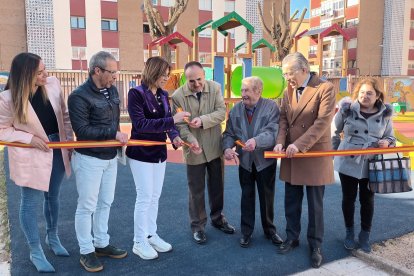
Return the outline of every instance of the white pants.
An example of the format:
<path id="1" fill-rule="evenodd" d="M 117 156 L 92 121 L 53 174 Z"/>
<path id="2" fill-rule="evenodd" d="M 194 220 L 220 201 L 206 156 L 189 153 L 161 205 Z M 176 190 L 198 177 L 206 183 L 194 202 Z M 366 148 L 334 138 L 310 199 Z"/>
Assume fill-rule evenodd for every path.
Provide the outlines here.
<path id="1" fill-rule="evenodd" d="M 103 248 L 109 244 L 108 223 L 111 205 L 114 198 L 117 174 L 117 159 L 104 160 L 75 152 L 72 158 L 72 167 L 74 171 L 76 179 L 76 184 L 79 197 L 75 217 L 75 228 L 80 250 L 80 254 L 87 254 L 95 251 L 95 247 Z M 90 235 L 92 229 L 94 236 Z"/>
<path id="2" fill-rule="evenodd" d="M 143 162 L 128 158 L 129 163 L 133 176 L 136 188 L 136 200 L 134 214 L 134 242 L 141 242 L 147 239 L 149 235 L 156 235 L 157 230 L 157 226 L 156 222 L 158 213 L 158 204 L 162 189 L 165 174 L 166 162 L 158 163 L 151 163 Z"/>

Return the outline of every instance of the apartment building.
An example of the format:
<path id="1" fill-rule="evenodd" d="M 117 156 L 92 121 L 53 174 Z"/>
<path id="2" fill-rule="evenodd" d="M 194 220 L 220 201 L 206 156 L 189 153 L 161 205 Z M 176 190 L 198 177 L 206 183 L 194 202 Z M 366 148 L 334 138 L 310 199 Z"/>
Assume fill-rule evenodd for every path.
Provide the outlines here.
<path id="1" fill-rule="evenodd" d="M 348 46 L 347 74 L 360 75 L 380 75 L 383 46 L 384 14 L 384 0 L 368 1 L 370 0 L 310 0 L 310 26 L 311 30 L 322 30 L 336 24 L 343 29 L 349 39 Z M 325 37 L 323 41 L 323 71 L 330 76 L 340 76 L 342 72 L 343 41 L 344 37 L 340 35 Z M 317 42 L 311 41 L 309 53 L 309 57 L 312 63 L 317 64 L 316 53 L 317 55 Z"/>
<path id="2" fill-rule="evenodd" d="M 317 29 L 326 28 L 336 23 L 344 30 L 349 37 L 348 46 L 348 54 L 347 73 L 355 75 L 373 75 L 396 76 L 403 75 L 414 76 L 414 0 L 377 0 L 373 1 L 365 0 L 310 0 L 310 29 Z M 341 76 L 343 36 L 332 36 L 324 39 L 323 44 L 323 71 L 332 76 Z M 317 42 L 311 42 L 308 56 L 313 63 L 317 65 Z"/>
<path id="3" fill-rule="evenodd" d="M 12 3 L 7 0 L 0 0 L 0 36 L 9 38 L 0 40 L 0 70 L 8 70 L 12 59 L 18 52 L 29 51 L 41 55 L 48 69 L 87 71 L 87 62 L 94 53 L 101 50 L 105 50 L 112 53 L 119 62 L 119 68 L 124 71 L 141 71 L 145 60 L 148 56 L 147 44 L 151 42 L 147 20 L 143 11 L 143 0 L 16 0 Z M 270 41 L 266 34 L 262 33 L 257 10 L 257 3 L 264 5 L 264 11 L 270 10 L 272 0 L 226 0 L 222 1 L 208 0 L 190 0 L 187 9 L 181 16 L 175 30 L 191 40 L 191 30 L 209 20 L 216 20 L 235 10 L 255 27 L 254 42 L 264 37 Z M 211 30 L 207 29 L 200 34 L 200 62 L 209 67 L 212 59 L 211 52 Z M 246 32 L 241 26 L 230 32 L 232 47 L 246 41 Z M 152 0 L 153 5 L 157 8 L 166 21 L 169 7 L 174 4 L 175 0 Z M 265 51 L 259 50 L 259 64 L 269 65 L 270 55 Z M 180 64 L 184 64 L 187 60 L 188 52 L 187 47 L 180 47 Z M 223 51 L 224 37 L 219 37 L 218 50 Z M 276 8 L 280 9 L 282 0 L 276 0 Z M 270 14 L 266 12 L 264 17 L 270 22 Z M 153 55 L 158 54 L 155 48 Z"/>
<path id="4" fill-rule="evenodd" d="M 383 55 L 381 71 L 381 75 L 403 75 L 414 76 L 414 0 L 396 0 L 392 1 L 385 1 L 384 31 L 383 48 Z"/>

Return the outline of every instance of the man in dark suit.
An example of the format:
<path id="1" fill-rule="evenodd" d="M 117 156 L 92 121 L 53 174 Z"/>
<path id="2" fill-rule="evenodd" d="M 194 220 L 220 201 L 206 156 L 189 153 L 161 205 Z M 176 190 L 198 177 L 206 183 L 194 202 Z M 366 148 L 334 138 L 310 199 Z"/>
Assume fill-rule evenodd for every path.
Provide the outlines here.
<path id="1" fill-rule="evenodd" d="M 288 83 L 281 106 L 279 130 L 274 151 L 285 153 L 287 158 L 283 158 L 281 162 L 280 179 L 285 182 L 285 216 L 287 221 L 286 230 L 287 238 L 277 252 L 284 255 L 299 245 L 300 224 L 304 187 L 306 187 L 308 206 L 308 226 L 307 237 L 310 249 L 312 267 L 319 268 L 323 259 L 321 249 L 324 230 L 323 209 L 323 200 L 325 185 L 334 183 L 333 164 L 331 157 L 302 158 L 293 158 L 295 154 L 299 152 L 331 150 L 330 128 L 335 109 L 335 93 L 332 84 L 324 81 L 310 71 L 309 64 L 305 57 L 299 53 L 293 53 L 286 56 L 282 62 L 283 73 Z"/>

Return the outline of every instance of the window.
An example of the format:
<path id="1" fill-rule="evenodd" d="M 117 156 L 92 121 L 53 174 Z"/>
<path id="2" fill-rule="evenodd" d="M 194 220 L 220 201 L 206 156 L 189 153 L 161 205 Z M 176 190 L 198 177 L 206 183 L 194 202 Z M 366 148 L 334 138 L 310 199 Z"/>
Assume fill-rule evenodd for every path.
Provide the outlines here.
<path id="1" fill-rule="evenodd" d="M 199 33 L 199 37 L 211 37 L 211 28 L 207 28 L 205 29 L 201 32 Z"/>
<path id="2" fill-rule="evenodd" d="M 158 0 L 152 0 L 152 4 L 155 6 L 158 5 Z"/>
<path id="3" fill-rule="evenodd" d="M 72 47 L 72 59 L 75 60 L 86 60 L 86 48 L 84 47 Z"/>
<path id="4" fill-rule="evenodd" d="M 317 9 L 312 9 L 311 12 L 311 17 L 313 17 L 320 16 L 321 12 L 321 9 L 319 8 L 315 8 Z"/>
<path id="5" fill-rule="evenodd" d="M 174 5 L 174 0 L 161 0 L 161 6 L 170 7 Z"/>
<path id="6" fill-rule="evenodd" d="M 353 27 L 358 25 L 359 21 L 359 19 L 357 18 L 353 19 L 351 19 L 346 21 L 346 28 L 348 28 Z"/>
<path id="7" fill-rule="evenodd" d="M 102 19 L 101 22 L 101 26 L 102 30 L 117 31 L 118 31 L 118 23 L 116 19 Z"/>
<path id="8" fill-rule="evenodd" d="M 212 59 L 211 57 L 211 53 L 207 52 L 200 52 L 199 55 L 199 62 L 203 64 L 211 64 Z"/>
<path id="9" fill-rule="evenodd" d="M 408 69 L 412 70 L 413 68 L 414 70 L 414 63 L 409 63 L 408 65 Z"/>
<path id="10" fill-rule="evenodd" d="M 235 38 L 235 29 L 234 28 L 232 29 L 227 30 L 227 31 L 230 35 L 230 38 L 233 39 Z"/>
<path id="11" fill-rule="evenodd" d="M 354 39 L 350 39 L 348 42 L 348 47 L 349 49 L 356 48 L 357 48 L 357 38 L 352 38 Z"/>
<path id="12" fill-rule="evenodd" d="M 199 0 L 199 8 L 200 10 L 204 10 L 211 11 L 212 9 L 212 1 L 210 0 Z"/>
<path id="13" fill-rule="evenodd" d="M 347 6 L 351 6 L 356 5 L 359 3 L 359 0 L 347 0 Z"/>
<path id="14" fill-rule="evenodd" d="M 71 28 L 74 29 L 85 29 L 85 17 L 81 17 L 71 16 Z"/>
<path id="15" fill-rule="evenodd" d="M 149 57 L 149 53 L 148 50 L 144 50 L 144 62 L 146 62 Z M 152 50 L 152 56 L 157 56 L 159 55 L 158 50 Z"/>
<path id="16" fill-rule="evenodd" d="M 117 61 L 119 61 L 119 49 L 117 48 L 103 48 L 103 52 L 104 51 L 108 52 L 114 56 Z"/>
<path id="17" fill-rule="evenodd" d="M 143 33 L 150 33 L 150 27 L 148 23 L 144 23 L 143 26 Z"/>
<path id="18" fill-rule="evenodd" d="M 414 29 L 414 20 L 411 20 L 410 23 L 410 28 L 413 29 Z"/>
<path id="19" fill-rule="evenodd" d="M 325 21 L 327 22 L 322 22 L 320 23 L 320 27 L 318 28 L 326 28 L 331 26 L 331 21 Z"/>
<path id="20" fill-rule="evenodd" d="M 225 9 L 224 11 L 229 13 L 235 11 L 235 2 L 233 1 L 225 1 Z"/>
<path id="21" fill-rule="evenodd" d="M 313 45 L 309 47 L 309 54 L 317 54 L 317 45 Z"/>

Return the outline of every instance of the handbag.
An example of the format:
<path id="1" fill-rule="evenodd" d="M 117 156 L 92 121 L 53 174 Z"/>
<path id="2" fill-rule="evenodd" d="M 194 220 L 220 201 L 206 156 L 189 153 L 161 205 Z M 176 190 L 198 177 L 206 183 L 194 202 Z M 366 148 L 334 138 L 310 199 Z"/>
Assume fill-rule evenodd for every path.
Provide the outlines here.
<path id="1" fill-rule="evenodd" d="M 383 154 L 376 155 L 374 159 L 368 160 L 369 178 L 369 183 L 368 187 L 372 192 L 384 194 L 389 193 L 395 193 L 408 192 L 412 190 L 411 177 L 411 173 L 410 158 L 406 157 L 401 157 L 397 152 L 397 158 L 390 158 L 384 159 Z"/>

